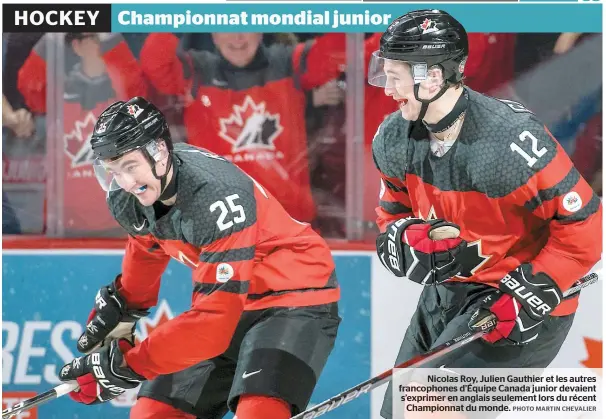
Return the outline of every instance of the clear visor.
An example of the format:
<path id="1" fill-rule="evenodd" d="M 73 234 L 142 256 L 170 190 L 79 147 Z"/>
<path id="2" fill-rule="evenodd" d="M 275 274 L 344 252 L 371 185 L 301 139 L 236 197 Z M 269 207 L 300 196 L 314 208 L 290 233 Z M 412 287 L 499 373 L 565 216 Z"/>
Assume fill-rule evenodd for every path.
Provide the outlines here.
<path id="1" fill-rule="evenodd" d="M 427 80 L 428 76 L 428 69 L 426 63 L 418 62 L 406 61 L 387 59 L 380 56 L 380 51 L 374 51 L 369 64 L 368 83 L 373 86 L 387 88 L 409 87 Z"/>
<path id="2" fill-rule="evenodd" d="M 103 190 L 107 192 L 116 190 L 121 189 L 121 187 L 117 180 L 117 173 L 111 170 L 102 160 L 96 159 L 93 163 L 94 172 L 97 179 L 99 183 Z"/>
<path id="3" fill-rule="evenodd" d="M 148 180 L 152 168 L 149 161 L 142 152 L 142 150 L 135 150 L 126 154 L 115 160 L 111 161 L 95 159 L 93 165 L 95 175 L 102 189 L 107 192 L 122 189 L 129 191 L 136 186 L 140 186 Z M 159 149 L 158 140 L 153 140 L 145 145 L 145 150 L 150 157 L 156 162 L 160 161 L 163 157 L 162 153 Z"/>

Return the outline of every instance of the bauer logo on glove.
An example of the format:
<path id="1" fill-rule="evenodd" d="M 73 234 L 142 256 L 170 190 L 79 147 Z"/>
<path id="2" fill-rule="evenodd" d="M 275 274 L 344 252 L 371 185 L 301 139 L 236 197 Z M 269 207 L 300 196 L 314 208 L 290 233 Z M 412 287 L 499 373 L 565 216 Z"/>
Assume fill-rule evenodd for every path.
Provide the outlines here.
<path id="1" fill-rule="evenodd" d="M 79 388 L 69 394 L 72 399 L 78 402 L 86 404 L 93 404 L 102 403 L 114 399 L 129 389 L 137 387 L 145 378 L 134 371 L 124 363 L 124 354 L 133 347 L 133 344 L 125 339 L 120 339 L 113 341 L 108 345 L 86 356 L 77 358 L 62 367 L 59 379 L 64 382 L 76 380 Z"/>
<path id="2" fill-rule="evenodd" d="M 472 315 L 469 325 L 472 331 L 494 329 L 483 336 L 484 340 L 501 345 L 521 345 L 529 343 L 537 338 L 541 329 L 540 325 L 544 320 L 562 301 L 562 294 L 555 281 L 543 272 L 532 273 L 532 264 L 526 263 L 504 276 L 499 282 L 499 288 L 493 291 L 481 301 L 479 309 Z M 478 327 L 483 324 L 482 319 L 486 319 L 486 323 L 490 321 L 493 327 L 489 328 Z"/>
<path id="3" fill-rule="evenodd" d="M 388 225 L 386 231 L 377 238 L 377 251 L 380 258 L 385 267 L 398 277 L 406 277 L 414 282 L 426 285 L 444 282 L 457 274 L 461 268 L 456 259 L 457 255 L 467 246 L 466 242 L 459 237 L 459 226 L 440 219 L 426 221 L 415 218 L 399 219 Z"/>
<path id="4" fill-rule="evenodd" d="M 514 295 L 514 297 L 522 301 L 526 301 L 526 306 L 529 313 L 535 317 L 540 318 L 546 315 L 552 311 L 554 307 L 544 302 L 539 296 L 508 273 L 501 281 L 501 285 L 500 288 Z M 559 304 L 561 298 L 553 287 L 553 284 L 544 284 L 549 286 L 542 292 L 550 292 Z M 523 276 L 522 268 L 518 268 L 517 271 Z"/>

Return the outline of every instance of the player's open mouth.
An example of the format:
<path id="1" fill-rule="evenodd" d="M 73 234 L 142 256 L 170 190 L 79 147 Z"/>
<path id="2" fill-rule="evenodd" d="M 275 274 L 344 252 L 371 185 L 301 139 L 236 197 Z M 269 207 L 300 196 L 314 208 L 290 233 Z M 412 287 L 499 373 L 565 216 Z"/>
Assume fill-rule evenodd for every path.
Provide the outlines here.
<path id="1" fill-rule="evenodd" d="M 144 185 L 133 191 L 134 194 L 141 194 L 147 190 L 147 185 Z"/>
<path id="2" fill-rule="evenodd" d="M 229 48 L 233 51 L 237 52 L 241 52 L 247 50 L 248 46 L 248 44 L 243 44 L 241 45 L 229 45 Z"/>

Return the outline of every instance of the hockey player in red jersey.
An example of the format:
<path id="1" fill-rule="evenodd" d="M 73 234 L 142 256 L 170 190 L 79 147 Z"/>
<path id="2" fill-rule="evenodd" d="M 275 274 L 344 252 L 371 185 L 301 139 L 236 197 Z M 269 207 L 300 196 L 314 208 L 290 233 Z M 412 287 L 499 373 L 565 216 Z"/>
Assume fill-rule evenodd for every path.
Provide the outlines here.
<path id="1" fill-rule="evenodd" d="M 385 267 L 395 275 L 424 285 L 418 307 L 405 334 L 396 362 L 401 363 L 469 331 L 470 323 L 493 313 L 497 318 L 496 328 L 480 339 L 427 364 L 426 368 L 545 368 L 555 358 L 571 326 L 578 303 L 578 295 L 562 299 L 562 294 L 591 269 L 600 258 L 602 247 L 602 207 L 599 199 L 575 168 L 562 148 L 533 113 L 520 104 L 479 94 L 463 84 L 468 47 L 465 29 L 449 14 L 436 10 L 421 10 L 408 13 L 394 21 L 385 32 L 369 66 L 369 84 L 380 87 L 398 103 L 399 109 L 381 124 L 373 141 L 373 157 L 381 176 L 381 192 L 377 215 L 381 233 L 377 239 L 377 251 Z M 460 237 L 431 241 L 429 232 L 444 225 L 460 231 Z M 384 418 L 392 418 L 392 391 L 388 388 L 381 413 Z M 440 418 L 464 418 L 468 413 L 444 411 Z M 407 412 L 407 418 L 435 417 L 428 412 Z M 493 417 L 482 411 L 482 418 Z"/>
<path id="2" fill-rule="evenodd" d="M 77 379 L 80 389 L 70 395 L 77 401 L 88 404 L 104 402 L 143 382 L 130 418 L 222 418 L 230 408 L 240 419 L 285 419 L 304 410 L 334 344 L 339 323 L 337 304 L 340 292 L 330 251 L 326 243 L 306 224 L 292 219 L 270 193 L 260 184 L 220 156 L 186 144 L 173 144 L 164 117 L 158 109 L 143 98 L 137 97 L 127 102 L 116 102 L 100 115 L 90 142 L 96 158 L 95 170 L 108 198 L 110 212 L 129 235 L 121 273 L 113 283 L 98 292 L 85 332 L 78 341 L 78 351 L 88 353 L 121 322 L 133 323 L 157 303 L 161 275 L 172 257 L 193 269 L 192 308 L 155 329 L 146 340 L 134 346 L 127 339 L 120 339 L 64 366 L 59 376 L 64 381 Z"/>

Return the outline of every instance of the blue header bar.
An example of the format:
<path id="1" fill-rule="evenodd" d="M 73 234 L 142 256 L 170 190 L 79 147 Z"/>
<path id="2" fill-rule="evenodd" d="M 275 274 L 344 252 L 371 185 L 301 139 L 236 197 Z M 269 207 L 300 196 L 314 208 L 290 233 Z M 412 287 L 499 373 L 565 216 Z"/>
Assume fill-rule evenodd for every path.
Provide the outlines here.
<path id="1" fill-rule="evenodd" d="M 112 32 L 336 32 L 382 32 L 396 18 L 412 10 L 431 7 L 447 11 L 463 24 L 468 32 L 572 32 L 597 33 L 602 32 L 602 3 L 465 3 L 393 3 L 319 4 L 313 3 L 269 4 L 216 3 L 208 4 L 112 4 Z"/>

